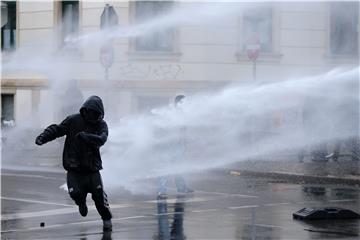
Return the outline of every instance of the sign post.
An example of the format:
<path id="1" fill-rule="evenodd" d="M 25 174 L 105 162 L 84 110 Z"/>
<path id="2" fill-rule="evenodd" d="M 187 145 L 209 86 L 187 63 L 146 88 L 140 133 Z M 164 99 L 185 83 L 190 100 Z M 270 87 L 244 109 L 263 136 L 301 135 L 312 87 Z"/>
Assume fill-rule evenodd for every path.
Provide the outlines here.
<path id="1" fill-rule="evenodd" d="M 107 85 L 107 83 L 109 78 L 108 73 L 109 68 L 112 66 L 114 59 L 114 51 L 112 41 L 111 39 L 105 41 L 107 42 L 101 47 L 99 57 L 100 62 L 105 69 L 105 79 Z M 109 29 L 118 25 L 118 17 L 115 10 L 113 6 L 106 4 L 104 9 L 101 15 L 100 22 L 100 28 L 103 30 L 109 30 Z"/>
<path id="2" fill-rule="evenodd" d="M 259 39 L 257 33 L 254 32 L 248 39 L 246 45 L 246 50 L 248 58 L 253 62 L 253 80 L 256 81 L 256 61 L 259 55 L 260 51 L 260 44 Z"/>
<path id="3" fill-rule="evenodd" d="M 99 58 L 100 62 L 105 69 L 105 80 L 108 81 L 108 69 L 112 66 L 114 59 L 114 50 L 112 44 L 108 44 L 101 47 L 100 52 Z"/>
<path id="4" fill-rule="evenodd" d="M 109 79 L 109 69 L 112 65 L 114 61 L 114 51 L 112 39 L 108 36 L 107 35 L 111 29 L 111 28 L 115 28 L 118 24 L 118 17 L 115 10 L 113 6 L 106 4 L 100 18 L 100 29 L 104 31 L 104 36 L 106 37 L 105 41 L 103 45 L 100 49 L 99 56 L 99 60 L 105 70 L 105 82 L 103 86 L 104 86 L 104 101 L 106 105 L 108 102 L 108 88 L 110 84 Z"/>

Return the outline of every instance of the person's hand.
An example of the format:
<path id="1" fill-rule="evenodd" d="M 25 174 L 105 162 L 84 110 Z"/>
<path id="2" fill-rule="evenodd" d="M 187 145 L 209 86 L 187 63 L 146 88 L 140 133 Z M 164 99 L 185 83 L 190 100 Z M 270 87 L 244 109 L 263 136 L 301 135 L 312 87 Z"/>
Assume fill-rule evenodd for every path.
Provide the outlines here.
<path id="1" fill-rule="evenodd" d="M 35 143 L 40 146 L 41 145 L 45 144 L 44 143 L 44 140 L 42 135 L 40 135 L 36 137 Z"/>
<path id="2" fill-rule="evenodd" d="M 79 132 L 76 136 L 77 138 L 82 140 L 86 142 L 87 141 L 87 137 L 85 132 Z"/>

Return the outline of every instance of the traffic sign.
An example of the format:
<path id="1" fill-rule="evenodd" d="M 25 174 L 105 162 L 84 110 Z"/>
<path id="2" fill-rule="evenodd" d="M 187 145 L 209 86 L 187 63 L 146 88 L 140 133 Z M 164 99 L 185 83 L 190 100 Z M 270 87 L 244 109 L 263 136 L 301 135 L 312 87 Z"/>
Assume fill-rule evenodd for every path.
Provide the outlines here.
<path id="1" fill-rule="evenodd" d="M 257 33 L 253 33 L 248 39 L 246 43 L 246 49 L 247 55 L 249 59 L 254 61 L 258 58 L 260 51 L 261 46 L 260 45 L 259 39 Z"/>
<path id="2" fill-rule="evenodd" d="M 101 46 L 99 59 L 101 64 L 106 68 L 110 68 L 112 66 L 114 59 L 114 50 L 112 45 L 111 44 L 107 44 L 102 47 Z"/>

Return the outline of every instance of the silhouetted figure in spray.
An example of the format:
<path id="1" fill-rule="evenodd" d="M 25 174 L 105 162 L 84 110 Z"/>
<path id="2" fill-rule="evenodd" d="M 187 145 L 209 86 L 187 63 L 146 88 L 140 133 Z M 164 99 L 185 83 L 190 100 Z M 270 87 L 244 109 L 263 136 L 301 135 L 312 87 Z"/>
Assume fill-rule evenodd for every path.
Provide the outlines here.
<path id="1" fill-rule="evenodd" d="M 324 162 L 328 160 L 326 158 L 327 154 L 327 143 L 321 141 L 321 138 L 330 130 L 326 124 L 328 121 L 328 119 L 324 112 L 327 105 L 326 99 L 319 95 L 310 95 L 305 98 L 303 109 L 303 127 L 306 135 L 313 144 L 307 148 L 309 148 L 311 160 L 317 162 Z M 302 161 L 304 157 L 305 148 L 299 154 L 299 160 Z"/>
<path id="2" fill-rule="evenodd" d="M 78 111 L 79 107 L 81 106 L 84 101 L 84 98 L 77 84 L 76 80 L 70 80 L 67 85 L 67 87 L 64 93 L 63 98 L 65 98 L 60 101 L 63 103 L 61 109 L 61 119 L 73 113 Z"/>
<path id="3" fill-rule="evenodd" d="M 176 161 L 181 161 L 184 157 L 185 159 L 186 145 L 186 141 L 184 136 L 186 131 L 185 127 L 181 127 L 179 130 L 179 138 L 174 147 L 173 151 L 175 151 L 178 153 L 176 157 L 178 159 L 174 159 L 174 167 L 176 167 Z M 187 187 L 185 180 L 181 175 L 176 175 L 175 178 L 175 182 L 177 190 L 180 193 L 190 193 L 194 192 L 193 190 Z M 158 181 L 158 196 L 161 197 L 166 197 L 167 195 L 167 186 L 166 186 L 168 182 L 170 177 L 169 176 L 165 176 L 163 177 L 159 177 L 157 181 Z M 181 104 L 185 97 L 184 95 L 180 95 L 176 96 L 174 101 L 175 107 L 178 107 L 180 103 Z"/>
<path id="4" fill-rule="evenodd" d="M 98 96 L 90 96 L 84 103 L 80 109 L 80 112 L 69 116 L 59 124 L 54 124 L 47 127 L 36 139 L 35 144 L 42 145 L 59 137 L 66 136 L 63 153 L 63 166 L 67 173 L 67 184 L 69 193 L 71 197 L 79 207 L 80 214 L 85 217 L 88 213 L 88 209 L 86 203 L 86 197 L 88 193 L 91 193 L 97 209 L 103 221 L 103 227 L 104 231 L 112 231 L 111 214 L 106 194 L 104 191 L 101 176 L 99 171 L 102 169 L 102 162 L 99 150 L 102 145 L 107 141 L 108 133 L 107 123 L 103 120 L 104 116 L 104 109 L 102 101 Z"/>
<path id="5" fill-rule="evenodd" d="M 84 98 L 79 88 L 78 89 L 77 81 L 73 79 L 69 80 L 66 84 L 66 88 L 65 92 L 60 95 L 59 98 L 60 107 L 57 116 L 56 120 L 59 121 L 63 120 L 63 119 L 72 114 L 78 111 L 78 110 L 84 102 Z M 57 139 L 60 144 L 64 144 L 64 140 L 62 137 L 61 139 Z"/>
<path id="6" fill-rule="evenodd" d="M 335 99 L 333 106 L 334 109 L 332 113 L 334 121 L 333 122 L 333 134 L 335 137 L 335 143 L 332 154 L 329 154 L 327 157 L 332 160 L 337 161 L 340 155 L 340 152 L 350 154 L 351 160 L 356 161 L 360 161 L 360 112 L 359 93 L 360 85 L 358 77 L 356 78 L 351 78 L 345 79 L 338 84 L 337 83 L 336 90 L 333 94 Z"/>

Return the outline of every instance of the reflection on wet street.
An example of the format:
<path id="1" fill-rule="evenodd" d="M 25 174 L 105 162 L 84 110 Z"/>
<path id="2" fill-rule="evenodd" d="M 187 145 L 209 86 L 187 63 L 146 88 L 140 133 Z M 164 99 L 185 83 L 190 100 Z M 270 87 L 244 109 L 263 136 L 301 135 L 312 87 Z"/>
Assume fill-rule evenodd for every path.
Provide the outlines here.
<path id="1" fill-rule="evenodd" d="M 158 234 L 154 235 L 154 239 L 163 240 L 170 239 L 183 240 L 187 238 L 184 235 L 183 223 L 185 202 L 183 202 L 184 196 L 178 195 L 176 197 L 176 201 L 172 206 L 168 204 L 166 198 L 158 198 L 157 205 L 158 229 Z M 172 208 L 169 213 L 168 209 L 169 207 L 173 207 Z"/>
<path id="2" fill-rule="evenodd" d="M 293 219 L 292 214 L 305 207 L 320 208 L 340 207 L 349 209 L 359 213 L 360 209 L 359 199 L 360 193 L 359 186 L 315 184 L 293 184 L 278 182 L 274 179 L 234 176 L 227 173 L 207 172 L 185 176 L 195 190 L 194 194 L 177 194 L 174 186 L 169 186 L 168 196 L 164 198 L 157 198 L 155 181 L 144 181 L 140 187 L 149 191 L 140 193 L 132 193 L 124 189 L 108 189 L 108 194 L 113 214 L 113 232 L 102 232 L 102 222 L 98 215 L 94 206 L 90 205 L 88 216 L 84 218 L 79 215 L 77 208 L 64 190 L 59 188 L 64 182 L 64 175 L 56 173 L 33 173 L 23 174 L 19 172 L 10 172 L 2 171 L 2 239 L 80 239 L 84 240 L 135 239 L 173 240 L 198 239 L 350 239 L 359 239 L 360 229 L 360 220 L 323 220 L 303 221 Z M 39 225 L 43 222 L 44 226 Z"/>

